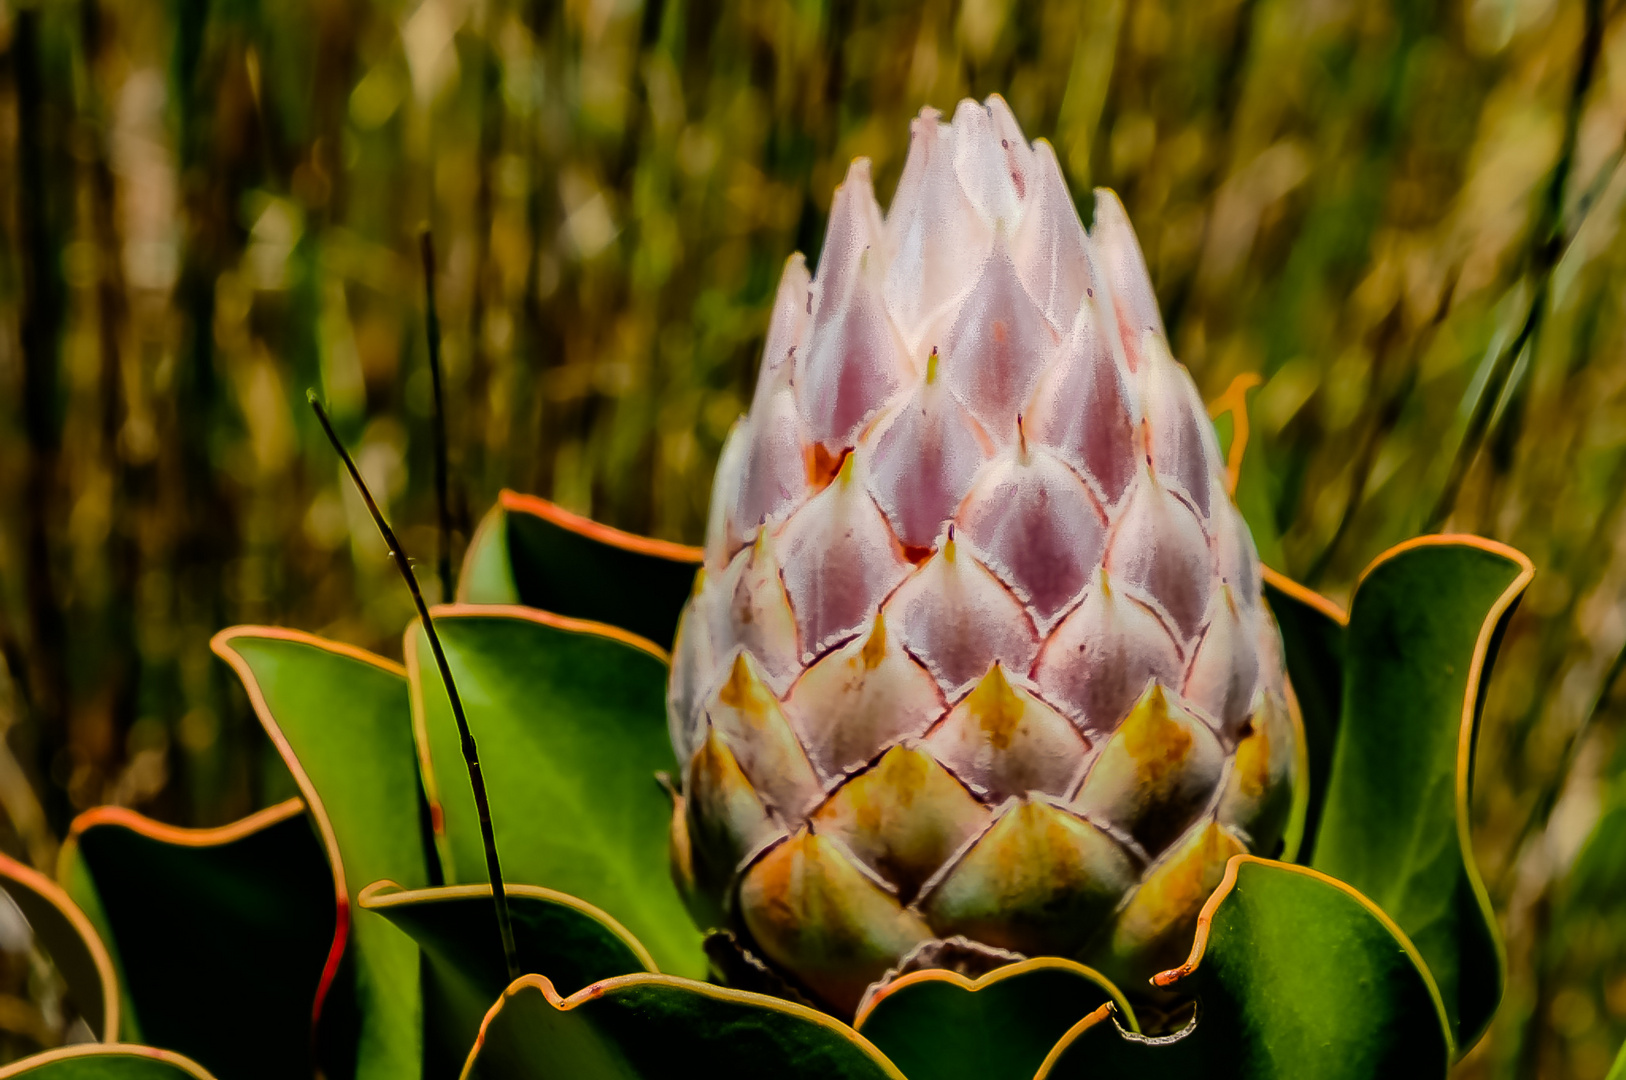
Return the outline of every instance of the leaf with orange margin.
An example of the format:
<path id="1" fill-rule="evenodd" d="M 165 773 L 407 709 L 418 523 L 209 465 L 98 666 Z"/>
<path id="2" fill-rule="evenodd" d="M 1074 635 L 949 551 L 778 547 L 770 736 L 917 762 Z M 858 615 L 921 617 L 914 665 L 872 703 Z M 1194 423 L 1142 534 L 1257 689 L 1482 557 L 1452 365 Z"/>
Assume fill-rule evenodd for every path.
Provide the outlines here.
<path id="1" fill-rule="evenodd" d="M 351 921 L 350 950 L 334 1013 L 323 1026 L 339 1074 L 363 1080 L 408 1080 L 421 1070 L 421 1011 L 417 949 L 378 916 L 353 908 L 362 886 L 385 877 L 412 889 L 429 885 L 429 839 L 420 827 L 420 783 L 407 680 L 402 666 L 365 651 L 297 631 L 240 625 L 217 633 L 210 645 L 240 678 L 258 718 L 295 779 L 314 820 Z"/>
<path id="2" fill-rule="evenodd" d="M 1261 377 L 1254 373 L 1243 373 L 1236 376 L 1223 394 L 1208 405 L 1222 452 L 1226 459 L 1227 483 L 1232 500 L 1243 515 L 1262 560 L 1267 566 L 1284 567 L 1286 563 L 1280 540 L 1269 471 L 1261 444 L 1252 435 L 1246 404 L 1247 394 L 1262 385 Z"/>
<path id="3" fill-rule="evenodd" d="M 655 642 L 666 650 L 672 647 L 679 615 L 690 594 L 703 555 L 700 549 L 623 532 L 569 512 L 546 500 L 505 490 L 481 523 L 466 553 L 456 594 L 459 603 L 530 606 L 565 616 L 608 623 Z"/>
<path id="4" fill-rule="evenodd" d="M 489 1011 L 462 1073 L 463 1080 L 541 1080 L 560 1076 L 580 1080 L 664 1080 L 673 1076 L 770 1077 L 774 1080 L 904 1080 L 904 1074 L 860 1034 L 824 1013 L 776 998 L 662 975 L 628 975 L 597 983 L 563 999 L 545 978 L 531 975 L 515 981 Z"/>
<path id="5" fill-rule="evenodd" d="M 973 981 L 949 970 L 932 969 L 908 973 L 874 992 L 860 1008 L 853 1024 L 912 1080 L 1029 1080 L 1057 1041 L 1080 1020 L 1106 1002 L 1113 1002 L 1132 1027 L 1135 1015 L 1117 987 L 1095 970 L 1060 957 L 1041 957 L 1003 966 Z"/>
<path id="6" fill-rule="evenodd" d="M 61 1048 L 30 1056 L 0 1068 L 0 1080 L 23 1078 L 30 1080 L 214 1080 L 213 1076 L 200 1065 L 180 1054 L 147 1046 L 124 1044 L 84 1044 Z"/>
<path id="7" fill-rule="evenodd" d="M 1196 995 L 1199 1010 L 1194 1020 L 1174 1036 L 1147 1038 L 1118 1028 L 1108 1004 L 1078 1024 L 1052 1049 L 1035 1080 L 1133 1077 L 1137 1080 L 1261 1080 L 1278 1077 L 1313 1077 L 1317 1080 L 1444 1080 L 1452 1055 L 1452 1042 L 1439 994 L 1414 946 L 1381 910 L 1349 886 L 1306 868 L 1240 855 L 1230 859 L 1224 880 L 1202 909 L 1192 953 L 1185 964 L 1153 980 Z"/>
<path id="8" fill-rule="evenodd" d="M 115 966 L 93 923 L 60 886 L 35 870 L 0 853 L 0 886 L 25 917 L 37 940 L 66 983 L 70 1003 L 91 1030 L 103 1042 L 115 1042 L 119 1036 L 121 999 Z"/>
<path id="9" fill-rule="evenodd" d="M 1499 1003 L 1505 976 L 1505 957 L 1490 903 L 1473 858 L 1469 828 L 1469 797 L 1478 720 L 1497 644 L 1516 603 L 1534 574 L 1530 561 L 1514 549 L 1475 536 L 1423 536 L 1390 550 L 1371 563 L 1356 586 L 1346 635 L 1344 705 L 1313 866 L 1358 889 L 1384 909 L 1417 945 L 1440 989 L 1457 1045 L 1465 1051 L 1479 1038 Z"/>
<path id="10" fill-rule="evenodd" d="M 1280 629 L 1290 683 L 1297 702 L 1305 738 L 1306 774 L 1302 779 L 1307 788 L 1305 812 L 1298 845 L 1288 844 L 1294 862 L 1311 863 L 1331 772 L 1333 754 L 1343 702 L 1343 652 L 1347 614 L 1332 602 L 1267 567 L 1263 573 L 1263 592 Z"/>
<path id="11" fill-rule="evenodd" d="M 405 891 L 389 881 L 370 884 L 361 894 L 360 906 L 383 916 L 415 940 L 423 954 L 425 1074 L 450 1077 L 459 1071 L 492 1003 L 500 998 L 509 981 L 488 884 Z M 654 962 L 642 945 L 610 916 L 575 897 L 534 886 L 505 884 L 521 971 L 544 975 L 567 995 L 598 980 L 631 973 L 656 971 Z"/>
<path id="12" fill-rule="evenodd" d="M 654 774 L 676 770 L 665 721 L 666 655 L 661 649 L 622 630 L 526 608 L 464 605 L 435 608 L 431 611 L 478 747 L 505 881 L 540 885 L 578 897 L 615 917 L 645 945 L 664 971 L 699 978 L 707 971 L 697 931 L 671 879 L 669 849 L 670 801 Z M 423 767 L 447 837 L 447 883 L 486 883 L 483 840 L 449 702 L 417 622 L 407 632 L 405 647 Z"/>
<path id="13" fill-rule="evenodd" d="M 336 915 L 336 886 L 300 800 L 292 799 L 225 827 L 195 830 L 170 827 L 123 808 L 100 807 L 77 817 L 61 852 L 58 875 L 70 896 L 96 921 L 124 981 L 127 994 L 126 1036 L 185 1054 L 219 1075 L 238 1080 L 312 1075 L 312 1024 L 345 941 L 345 925 Z"/>

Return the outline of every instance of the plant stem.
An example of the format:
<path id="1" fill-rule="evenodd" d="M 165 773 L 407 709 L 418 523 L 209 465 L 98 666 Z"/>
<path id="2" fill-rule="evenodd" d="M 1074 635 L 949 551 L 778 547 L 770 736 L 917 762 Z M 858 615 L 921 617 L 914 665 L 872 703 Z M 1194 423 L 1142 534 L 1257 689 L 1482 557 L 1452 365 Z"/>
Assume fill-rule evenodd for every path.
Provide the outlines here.
<path id="1" fill-rule="evenodd" d="M 441 338 L 435 291 L 435 257 L 431 230 L 426 228 L 419 234 L 426 295 L 426 331 L 433 392 L 433 434 L 438 527 L 437 571 L 440 584 L 442 602 L 452 602 L 453 592 L 450 564 L 451 522 L 449 505 L 446 422 L 440 355 Z"/>
<path id="2" fill-rule="evenodd" d="M 474 740 L 441 643 L 405 552 L 372 496 L 355 463 L 342 444 L 314 390 L 307 390 L 307 397 L 329 440 L 345 465 L 411 594 L 444 684 L 459 732 L 462 751 L 469 774 L 484 844 L 485 857 L 502 945 L 510 981 L 521 976 L 509 909 L 498 858 L 489 802 Z"/>

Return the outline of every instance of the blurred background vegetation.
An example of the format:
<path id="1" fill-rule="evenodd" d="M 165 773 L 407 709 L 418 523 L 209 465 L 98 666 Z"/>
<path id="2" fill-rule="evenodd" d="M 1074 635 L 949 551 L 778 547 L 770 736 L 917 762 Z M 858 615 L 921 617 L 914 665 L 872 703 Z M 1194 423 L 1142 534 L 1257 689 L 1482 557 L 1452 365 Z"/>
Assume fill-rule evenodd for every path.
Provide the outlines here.
<path id="1" fill-rule="evenodd" d="M 1513 979 L 1498 1025 L 1462 1068 L 1470 1076 L 1602 1077 L 1626 1028 L 1626 710 L 1608 692 L 1626 654 L 1626 246 L 1623 242 L 1626 15 L 1619 0 L 932 0 L 916 5 L 849 0 L 0 0 L 0 768 L 0 847 L 46 868 L 74 811 L 110 801 L 189 825 L 228 821 L 291 789 L 208 638 L 240 621 L 295 625 L 397 656 L 410 603 L 303 400 L 317 386 L 410 549 L 428 567 L 436 545 L 420 230 L 431 225 L 437 243 L 458 544 L 504 485 L 539 493 L 622 528 L 698 543 L 718 446 L 749 395 L 774 284 L 791 250 L 817 254 L 830 195 L 851 156 L 870 155 L 884 204 L 900 172 L 912 114 L 1002 92 L 1031 136 L 1051 139 L 1087 219 L 1095 183 L 1121 192 L 1144 245 L 1176 351 L 1212 399 L 1239 373 L 1259 373 L 1252 427 L 1272 476 L 1259 536 L 1267 562 L 1341 599 L 1371 556 L 1420 530 L 1477 531 L 1528 551 L 1540 573 L 1507 638 L 1484 722 L 1475 796 L 1476 843 L 1509 940 Z"/>

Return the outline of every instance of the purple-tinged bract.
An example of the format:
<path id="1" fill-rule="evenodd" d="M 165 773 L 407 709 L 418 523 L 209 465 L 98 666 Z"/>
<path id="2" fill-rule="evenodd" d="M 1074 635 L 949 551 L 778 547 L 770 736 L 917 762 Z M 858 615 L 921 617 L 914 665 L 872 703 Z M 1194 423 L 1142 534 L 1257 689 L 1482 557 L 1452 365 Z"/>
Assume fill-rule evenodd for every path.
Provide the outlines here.
<path id="1" fill-rule="evenodd" d="M 1004 101 L 961 102 L 950 124 L 923 110 L 891 210 L 883 216 L 861 158 L 836 193 L 816 276 L 794 255 L 781 281 L 752 408 L 731 433 L 716 476 L 703 572 L 678 634 L 668 711 L 684 792 L 673 827 L 675 873 L 699 921 L 732 929 L 749 950 L 826 1006 L 850 1016 L 866 989 L 927 942 L 1081 959 L 1134 987 L 1185 956 L 1196 914 L 1233 853 L 1274 851 L 1286 828 L 1301 736 L 1290 705 L 1277 630 L 1261 598 L 1259 557 L 1227 490 L 1218 445 L 1192 378 L 1171 356 L 1138 242 L 1115 194 L 1098 190 L 1093 232 L 1084 231 L 1048 143 L 1028 144 Z"/>

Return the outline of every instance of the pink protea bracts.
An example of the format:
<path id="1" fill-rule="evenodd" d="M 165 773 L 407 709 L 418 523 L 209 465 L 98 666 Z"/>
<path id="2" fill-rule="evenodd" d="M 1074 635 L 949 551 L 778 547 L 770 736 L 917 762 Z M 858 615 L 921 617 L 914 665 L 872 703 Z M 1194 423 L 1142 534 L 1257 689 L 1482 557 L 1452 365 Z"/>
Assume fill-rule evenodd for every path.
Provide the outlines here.
<path id="1" fill-rule="evenodd" d="M 702 925 L 729 928 L 755 954 L 826 1006 L 850 1015 L 867 987 L 927 943 L 964 937 L 955 947 L 1074 957 L 1135 986 L 1185 955 L 1195 915 L 1233 853 L 1274 850 L 1286 828 L 1300 736 L 1290 708 L 1277 630 L 1261 598 L 1259 561 L 1247 528 L 1228 496 L 1217 442 L 1192 379 L 1170 354 L 1139 246 L 1117 197 L 1098 190 L 1093 231 L 1085 234 L 1049 144 L 1026 142 L 1004 101 L 961 102 L 950 125 L 923 110 L 890 212 L 883 218 L 861 158 L 836 193 L 816 279 L 794 255 L 780 283 L 753 403 L 726 442 L 714 486 L 704 568 L 679 630 L 668 702 L 672 739 L 685 772 L 673 832 L 675 873 Z"/>

